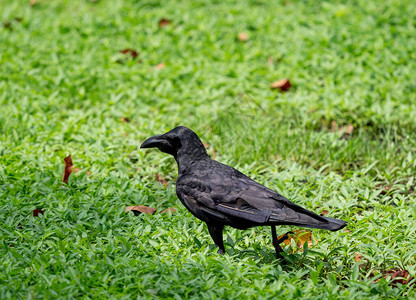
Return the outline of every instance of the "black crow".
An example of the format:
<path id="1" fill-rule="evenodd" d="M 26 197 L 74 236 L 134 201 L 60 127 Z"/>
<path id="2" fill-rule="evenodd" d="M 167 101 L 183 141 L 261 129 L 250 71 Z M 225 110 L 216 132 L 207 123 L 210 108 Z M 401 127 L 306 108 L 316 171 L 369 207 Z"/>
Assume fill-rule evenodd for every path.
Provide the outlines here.
<path id="1" fill-rule="evenodd" d="M 339 230 L 347 225 L 346 221 L 320 216 L 291 202 L 276 192 L 256 182 L 232 167 L 223 164 L 211 159 L 197 134 L 188 128 L 180 126 L 164 134 L 154 136 L 149 138 L 142 143 L 141 148 L 157 148 L 163 152 L 173 155 L 178 165 L 178 176 L 176 184 L 177 195 L 182 203 L 193 215 L 207 224 L 209 232 L 220 253 L 225 253 L 222 232 L 225 225 L 240 229 L 245 229 L 256 226 L 271 226 L 273 244 L 278 258 L 282 258 L 280 243 L 287 239 L 289 233 L 279 240 L 277 239 L 275 225 L 294 225 L 304 227 L 324 229 L 335 231 Z"/>

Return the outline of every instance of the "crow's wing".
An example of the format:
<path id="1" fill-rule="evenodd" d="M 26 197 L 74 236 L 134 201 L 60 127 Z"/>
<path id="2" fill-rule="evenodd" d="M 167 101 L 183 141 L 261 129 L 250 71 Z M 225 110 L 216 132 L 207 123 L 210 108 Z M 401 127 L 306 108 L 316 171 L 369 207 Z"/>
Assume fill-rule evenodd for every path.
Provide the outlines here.
<path id="1" fill-rule="evenodd" d="M 257 224 L 296 225 L 306 227 L 319 228 L 332 230 L 336 230 L 342 225 L 347 225 L 344 221 L 337 220 L 320 216 L 297 205 L 291 202 L 279 194 L 263 186 L 238 171 L 234 174 L 230 174 L 212 173 L 202 177 L 189 175 L 181 177 L 177 183 L 177 188 L 178 196 L 183 199 L 194 199 L 205 213 L 220 221 L 220 216 L 225 220 L 237 220 L 251 222 Z"/>

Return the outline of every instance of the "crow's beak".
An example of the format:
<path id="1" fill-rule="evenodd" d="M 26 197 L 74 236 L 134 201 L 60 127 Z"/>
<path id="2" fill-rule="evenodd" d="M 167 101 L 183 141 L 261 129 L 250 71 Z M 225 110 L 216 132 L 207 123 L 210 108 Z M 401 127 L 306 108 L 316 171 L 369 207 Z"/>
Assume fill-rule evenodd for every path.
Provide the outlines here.
<path id="1" fill-rule="evenodd" d="M 163 138 L 163 135 L 156 135 L 147 139 L 141 144 L 140 148 L 155 148 L 155 147 L 159 148 L 164 145 L 168 144 L 167 143 L 166 139 Z"/>

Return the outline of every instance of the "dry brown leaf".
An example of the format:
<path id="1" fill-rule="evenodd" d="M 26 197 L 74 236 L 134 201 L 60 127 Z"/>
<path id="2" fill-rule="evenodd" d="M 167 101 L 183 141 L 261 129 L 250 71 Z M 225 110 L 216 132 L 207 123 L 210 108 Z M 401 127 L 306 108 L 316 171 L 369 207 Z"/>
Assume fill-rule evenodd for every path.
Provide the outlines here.
<path id="1" fill-rule="evenodd" d="M 354 130 L 354 126 L 351 124 L 350 124 L 340 127 L 339 128 L 335 120 L 334 120 L 332 121 L 331 122 L 331 131 L 334 132 L 342 132 L 342 138 L 347 139 L 351 136 Z"/>
<path id="2" fill-rule="evenodd" d="M 134 59 L 136 59 L 138 56 L 138 52 L 136 50 L 128 48 L 122 50 L 120 50 L 120 53 L 124 54 L 124 55 L 132 57 Z"/>
<path id="3" fill-rule="evenodd" d="M 341 128 L 346 134 L 351 135 L 353 133 L 354 127 L 352 124 L 349 124 Z"/>
<path id="4" fill-rule="evenodd" d="M 354 256 L 354 259 L 356 263 L 361 262 L 363 258 L 364 257 L 356 252 Z"/>
<path id="5" fill-rule="evenodd" d="M 323 216 L 325 216 L 329 213 L 328 210 L 324 210 L 322 211 L 321 211 L 320 215 Z"/>
<path id="6" fill-rule="evenodd" d="M 385 271 L 383 277 L 388 280 L 390 277 L 389 284 L 389 285 L 394 286 L 399 283 L 403 285 L 409 284 L 407 283 L 413 279 L 413 276 L 409 276 L 409 272 L 406 270 L 391 270 L 389 271 Z M 380 279 L 377 279 L 372 283 L 376 283 L 380 281 Z"/>
<path id="7" fill-rule="evenodd" d="M 40 214 L 44 214 L 44 211 L 41 209 L 34 209 L 32 212 L 32 213 L 34 217 L 38 217 Z"/>
<path id="8" fill-rule="evenodd" d="M 168 208 L 162 211 L 161 213 L 165 213 L 169 211 L 173 212 L 172 213 L 176 212 L 176 208 L 171 207 L 169 208 Z"/>
<path id="9" fill-rule="evenodd" d="M 238 40 L 242 42 L 243 42 L 247 41 L 249 37 L 247 33 L 243 32 L 240 32 L 238 35 Z"/>
<path id="10" fill-rule="evenodd" d="M 163 18 L 159 20 L 158 24 L 159 28 L 161 28 L 169 25 L 173 22 L 171 20 L 164 18 Z"/>
<path id="11" fill-rule="evenodd" d="M 166 66 L 165 65 L 163 62 L 155 66 L 155 69 L 158 70 L 162 69 Z"/>
<path id="12" fill-rule="evenodd" d="M 391 184 L 390 186 L 384 186 L 384 187 L 381 185 L 377 186 L 382 188 L 382 190 L 380 194 L 383 195 L 389 194 L 388 193 L 392 188 Z"/>
<path id="13" fill-rule="evenodd" d="M 127 117 L 123 117 L 119 119 L 121 120 L 119 121 L 126 123 L 130 123 L 130 119 Z"/>
<path id="14" fill-rule="evenodd" d="M 336 132 L 338 129 L 338 127 L 336 121 L 332 120 L 334 121 L 331 121 L 331 130 L 332 132 Z"/>
<path id="15" fill-rule="evenodd" d="M 282 79 L 274 82 L 269 86 L 273 89 L 280 89 L 280 91 L 287 91 L 291 87 L 291 83 L 290 83 L 289 79 L 285 78 L 286 79 Z"/>
<path id="16" fill-rule="evenodd" d="M 298 248 L 302 248 L 305 242 L 307 242 L 308 246 L 309 249 L 313 245 L 312 238 L 316 243 L 317 241 L 315 237 L 314 238 L 311 231 L 305 230 L 296 230 L 292 232 L 294 233 L 293 234 L 289 234 L 289 238 L 283 241 L 286 245 L 291 245 L 291 241 L 292 239 L 295 241 Z M 282 235 L 277 238 L 279 239 L 281 238 L 285 235 Z"/>
<path id="17" fill-rule="evenodd" d="M 166 186 L 168 183 L 168 181 L 163 178 L 158 172 L 156 175 L 156 180 L 162 184 L 162 185 Z"/>
<path id="18" fill-rule="evenodd" d="M 70 155 L 64 158 L 64 160 L 65 164 L 63 177 L 62 181 L 65 183 L 68 183 L 68 179 L 69 177 L 72 172 L 73 165 L 72 162 L 71 155 Z"/>
<path id="19" fill-rule="evenodd" d="M 137 205 L 135 206 L 127 206 L 126 208 L 126 212 L 132 211 L 136 216 L 142 213 L 150 214 L 154 214 L 156 210 L 155 208 L 145 206 L 141 205 Z"/>

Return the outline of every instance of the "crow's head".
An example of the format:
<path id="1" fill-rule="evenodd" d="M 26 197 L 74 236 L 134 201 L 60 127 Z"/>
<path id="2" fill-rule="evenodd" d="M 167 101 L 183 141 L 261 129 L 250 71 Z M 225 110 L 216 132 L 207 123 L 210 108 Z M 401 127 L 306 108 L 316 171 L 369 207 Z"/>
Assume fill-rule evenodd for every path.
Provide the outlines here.
<path id="1" fill-rule="evenodd" d="M 141 148 L 157 148 L 163 152 L 173 155 L 176 158 L 183 156 L 184 157 L 192 158 L 196 159 L 203 158 L 208 156 L 206 152 L 205 148 L 202 143 L 197 134 L 190 129 L 183 126 L 179 126 L 164 134 L 158 135 L 153 136 L 147 139 L 141 144 Z"/>

